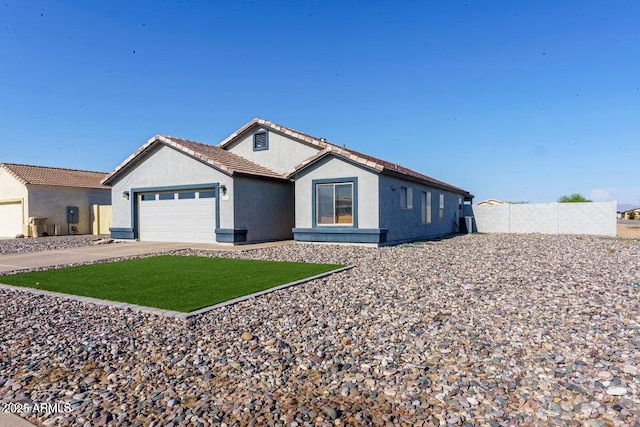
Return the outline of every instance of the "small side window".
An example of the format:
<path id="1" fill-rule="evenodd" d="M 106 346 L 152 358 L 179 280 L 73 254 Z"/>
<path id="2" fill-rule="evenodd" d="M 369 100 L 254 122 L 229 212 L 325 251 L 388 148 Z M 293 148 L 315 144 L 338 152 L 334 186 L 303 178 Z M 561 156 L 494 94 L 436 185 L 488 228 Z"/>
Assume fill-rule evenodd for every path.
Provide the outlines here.
<path id="1" fill-rule="evenodd" d="M 401 187 L 400 190 L 400 207 L 403 209 L 412 209 L 413 207 L 413 193 L 412 188 L 405 187 Z"/>
<path id="2" fill-rule="evenodd" d="M 253 134 L 253 150 L 255 151 L 259 151 L 268 150 L 268 133 L 265 131 L 260 131 Z"/>

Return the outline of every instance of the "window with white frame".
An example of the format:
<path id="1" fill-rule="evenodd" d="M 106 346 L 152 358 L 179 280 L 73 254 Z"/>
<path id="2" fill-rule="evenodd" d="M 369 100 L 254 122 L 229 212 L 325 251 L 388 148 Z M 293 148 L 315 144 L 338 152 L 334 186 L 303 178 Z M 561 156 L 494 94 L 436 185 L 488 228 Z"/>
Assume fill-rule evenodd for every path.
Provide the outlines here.
<path id="1" fill-rule="evenodd" d="M 440 194 L 439 197 L 439 215 L 440 223 L 443 223 L 444 221 L 445 200 L 445 196 L 444 194 Z"/>
<path id="2" fill-rule="evenodd" d="M 413 193 L 412 188 L 406 187 L 400 187 L 400 207 L 403 209 L 412 209 L 413 207 Z"/>
<path id="3" fill-rule="evenodd" d="M 421 195 L 421 211 L 422 223 L 426 224 L 430 224 L 431 222 L 432 209 L 431 204 L 431 192 L 425 192 L 423 191 Z"/>
<path id="4" fill-rule="evenodd" d="M 316 184 L 316 224 L 320 226 L 334 225 L 341 226 L 349 226 L 353 225 L 354 197 L 353 186 L 353 182 L 348 182 L 344 183 L 330 183 Z"/>

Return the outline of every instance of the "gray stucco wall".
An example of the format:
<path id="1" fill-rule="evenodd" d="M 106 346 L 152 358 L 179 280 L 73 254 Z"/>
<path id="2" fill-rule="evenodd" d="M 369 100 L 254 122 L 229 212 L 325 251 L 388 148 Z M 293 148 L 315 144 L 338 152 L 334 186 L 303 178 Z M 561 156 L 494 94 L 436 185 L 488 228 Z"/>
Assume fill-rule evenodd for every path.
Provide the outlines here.
<path id="1" fill-rule="evenodd" d="M 235 227 L 247 229 L 246 242 L 277 240 L 287 240 L 292 238 L 292 229 L 294 225 L 294 184 L 289 182 L 281 182 L 240 177 L 236 177 L 234 186 L 235 216 Z"/>
<path id="2" fill-rule="evenodd" d="M 241 140 L 227 147 L 229 151 L 279 173 L 287 173 L 304 160 L 316 154 L 319 150 L 318 148 L 296 141 L 274 132 L 268 130 L 268 150 L 253 151 L 253 133 Z"/>
<path id="3" fill-rule="evenodd" d="M 425 239 L 452 234 L 459 231 L 459 221 L 460 213 L 459 206 L 461 195 L 441 190 L 387 175 L 380 175 L 380 189 L 379 193 L 380 203 L 380 228 L 388 228 L 387 242 L 392 244 L 407 241 Z M 422 224 L 421 195 L 422 191 L 431 192 L 431 203 L 432 209 L 431 224 Z M 412 188 L 413 196 L 413 209 L 400 208 L 400 187 Z M 441 221 L 439 217 L 439 194 L 445 194 L 444 215 Z"/>
<path id="4" fill-rule="evenodd" d="M 78 234 L 87 234 L 91 233 L 91 214 L 90 205 L 95 204 L 107 205 L 111 204 L 111 191 L 108 189 L 94 189 L 52 186 L 39 186 L 28 185 L 28 217 L 47 217 L 48 231 L 54 233 L 54 224 L 58 225 L 59 234 L 63 235 L 67 234 L 67 217 L 66 210 L 67 206 L 77 206 L 79 209 L 79 223 L 70 225 L 77 227 Z"/>
<path id="5" fill-rule="evenodd" d="M 140 188 L 191 185 L 218 183 L 227 187 L 227 196 L 220 198 L 220 228 L 233 228 L 233 203 L 234 191 L 232 178 L 225 174 L 168 146 L 160 145 L 155 150 L 148 154 L 134 167 L 118 178 L 112 187 L 112 207 L 113 211 L 112 228 L 128 228 L 133 227 L 131 215 L 131 201 L 123 196 L 123 191 L 129 191 L 133 188 Z"/>
<path id="6" fill-rule="evenodd" d="M 533 233 L 556 234 L 582 234 L 612 236 L 616 236 L 616 202 L 568 203 L 552 203 L 511 204 L 495 205 L 474 205 L 473 210 L 478 232 L 495 233 Z"/>
<path id="7" fill-rule="evenodd" d="M 313 193 L 312 181 L 318 179 L 358 177 L 358 208 L 358 228 L 367 229 L 379 228 L 378 221 L 379 203 L 377 195 L 378 183 L 378 174 L 335 157 L 328 157 L 305 170 L 295 178 L 295 228 L 311 228 L 313 223 L 312 193 Z"/>

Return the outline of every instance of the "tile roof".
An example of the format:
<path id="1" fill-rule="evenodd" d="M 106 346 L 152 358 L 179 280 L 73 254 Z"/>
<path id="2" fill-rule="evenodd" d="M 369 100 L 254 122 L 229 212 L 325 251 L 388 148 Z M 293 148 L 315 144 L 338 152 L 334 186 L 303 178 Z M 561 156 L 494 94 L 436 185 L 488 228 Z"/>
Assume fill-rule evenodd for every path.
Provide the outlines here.
<path id="1" fill-rule="evenodd" d="M 23 184 L 32 185 L 62 186 L 67 187 L 89 188 L 100 189 L 109 189 L 101 184 L 101 180 L 107 175 L 106 173 L 53 167 L 36 166 L 10 163 L 0 163 L 0 167 L 6 170 Z"/>
<path id="2" fill-rule="evenodd" d="M 314 156 L 304 161 L 286 174 L 286 176 L 291 176 L 297 172 L 320 158 L 330 154 L 341 156 L 367 167 L 374 169 L 380 172 L 385 172 L 406 177 L 426 183 L 452 192 L 470 195 L 467 191 L 397 164 L 344 147 L 338 145 L 327 141 L 323 138 L 314 137 L 309 135 L 263 119 L 255 118 L 246 124 L 217 145 L 222 148 L 232 143 L 237 137 L 250 130 L 255 126 L 265 127 L 274 131 L 318 147 L 321 151 Z"/>
<path id="3" fill-rule="evenodd" d="M 174 148 L 206 163 L 230 175 L 237 174 L 282 179 L 287 179 L 282 175 L 221 148 L 188 140 L 170 136 L 162 135 L 156 135 L 148 140 L 145 144 L 136 151 L 104 178 L 102 182 L 106 184 L 125 167 L 141 155 L 153 145 L 159 143 L 165 144 Z"/>

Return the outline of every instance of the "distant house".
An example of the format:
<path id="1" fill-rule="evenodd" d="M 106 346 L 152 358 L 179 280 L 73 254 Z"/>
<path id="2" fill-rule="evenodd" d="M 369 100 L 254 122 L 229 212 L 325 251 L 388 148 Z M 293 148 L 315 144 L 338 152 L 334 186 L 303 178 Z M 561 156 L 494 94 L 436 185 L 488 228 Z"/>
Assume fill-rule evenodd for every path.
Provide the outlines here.
<path id="1" fill-rule="evenodd" d="M 111 192 L 109 187 L 103 186 L 100 182 L 107 173 L 49 167 L 7 163 L 0 163 L 0 237 L 14 237 L 18 235 L 31 236 L 30 223 L 34 222 L 33 218 L 39 218 L 43 233 L 64 235 L 69 233 L 76 234 L 86 234 L 91 232 L 91 218 L 90 205 L 111 205 Z M 69 207 L 72 211 L 70 218 Z"/>
<path id="2" fill-rule="evenodd" d="M 634 219 L 640 219 L 640 207 L 632 209 L 631 209 L 624 211 L 620 213 L 620 218 L 623 219 L 631 219 L 631 217 L 634 217 Z M 630 213 L 634 212 L 633 213 L 633 214 Z"/>
<path id="3" fill-rule="evenodd" d="M 473 197 L 469 192 L 393 163 L 354 151 L 262 119 L 253 119 L 217 145 L 213 146 L 169 136 L 157 135 L 150 139 L 106 177 L 103 183 L 112 187 L 113 213 L 112 237 L 118 238 L 163 241 L 237 243 L 292 239 L 307 242 L 341 242 L 383 245 L 447 235 L 458 232 L 465 202 L 470 203 Z"/>
<path id="4" fill-rule="evenodd" d="M 495 199 L 487 199 L 476 203 L 477 206 L 482 205 L 501 205 L 505 203 L 505 202 Z"/>

